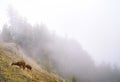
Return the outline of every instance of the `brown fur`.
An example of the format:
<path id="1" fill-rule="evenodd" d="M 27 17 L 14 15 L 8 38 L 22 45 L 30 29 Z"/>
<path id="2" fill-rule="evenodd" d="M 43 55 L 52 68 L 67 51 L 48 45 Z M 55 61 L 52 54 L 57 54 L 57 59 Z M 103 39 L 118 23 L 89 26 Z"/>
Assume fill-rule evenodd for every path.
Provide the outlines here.
<path id="1" fill-rule="evenodd" d="M 27 64 L 27 65 L 24 66 L 29 70 L 32 70 L 32 67 L 31 66 Z"/>
<path id="2" fill-rule="evenodd" d="M 16 65 L 20 67 L 21 69 L 22 67 L 24 71 L 25 67 L 25 62 L 23 61 L 17 61 L 19 62 L 15 62 L 10 65 Z"/>

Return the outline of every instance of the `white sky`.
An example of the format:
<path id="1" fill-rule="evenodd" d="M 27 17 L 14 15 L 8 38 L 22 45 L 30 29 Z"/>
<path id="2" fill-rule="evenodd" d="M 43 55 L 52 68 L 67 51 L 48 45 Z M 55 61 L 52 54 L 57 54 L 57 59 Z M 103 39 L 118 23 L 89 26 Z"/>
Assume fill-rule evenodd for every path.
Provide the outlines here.
<path id="1" fill-rule="evenodd" d="M 64 37 L 68 36 L 67 37 L 73 38 L 79 41 L 83 48 L 89 52 L 87 53 L 90 53 L 94 59 L 98 61 L 98 62 L 102 60 L 119 63 L 120 61 L 120 36 L 120 0 L 0 0 L 0 27 L 5 22 L 7 18 L 5 15 L 5 11 L 4 11 L 7 7 L 8 3 L 13 5 L 18 12 L 23 16 L 27 18 L 32 24 L 37 23 L 41 23 L 41 22 L 47 25 L 48 29 L 54 31 L 59 35 Z"/>

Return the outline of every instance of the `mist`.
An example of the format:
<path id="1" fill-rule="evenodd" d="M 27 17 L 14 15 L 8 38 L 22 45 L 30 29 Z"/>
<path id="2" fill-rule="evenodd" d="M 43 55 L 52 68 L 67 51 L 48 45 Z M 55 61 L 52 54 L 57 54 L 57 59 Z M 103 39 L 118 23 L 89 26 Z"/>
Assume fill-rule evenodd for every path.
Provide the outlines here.
<path id="1" fill-rule="evenodd" d="M 117 64 L 113 64 L 104 62 L 96 65 L 96 61 L 92 58 L 90 53 L 82 47 L 82 45 L 77 40 L 67 37 L 61 37 L 59 36 L 55 33 L 50 31 L 45 24 L 34 24 L 34 25 L 27 21 L 26 18 L 22 17 L 18 12 L 11 7 L 9 7 L 7 11 L 8 12 L 9 22 L 5 24 L 4 24 L 1 34 L 1 41 L 7 42 L 10 43 L 15 43 L 20 46 L 23 50 L 26 56 L 30 57 L 31 58 L 37 62 L 41 67 L 45 69 L 50 73 L 55 73 L 60 75 L 64 78 L 71 82 L 75 82 L 72 80 L 74 79 L 78 82 L 119 82 L 120 80 L 119 75 L 120 77 L 120 72 L 119 67 Z"/>
<path id="2" fill-rule="evenodd" d="M 119 9 L 120 7 L 119 5 L 120 1 L 118 0 L 109 0 L 111 1 L 105 0 L 74 0 L 76 1 L 70 0 L 59 0 L 61 1 L 51 0 L 52 1 L 46 0 L 43 1 L 39 0 L 17 0 L 19 1 L 13 0 L 1 0 L 0 3 L 0 29 L 1 30 L 3 25 L 8 19 L 8 17 L 6 15 L 6 11 L 5 11 L 9 4 L 13 4 L 11 5 L 19 12 L 21 16 L 25 17 L 30 24 L 33 25 L 37 23 L 40 24 L 42 23 L 46 25 L 49 30 L 54 32 L 58 35 L 62 37 L 68 37 L 78 41 L 81 44 L 82 48 L 86 50 L 92 57 L 96 62 L 98 64 L 99 62 L 99 64 L 104 61 L 108 63 L 119 64 L 119 49 L 120 47 L 119 43 L 120 39 L 119 34 L 120 36 L 119 30 L 120 32 L 120 23 L 119 25 L 120 13 Z"/>

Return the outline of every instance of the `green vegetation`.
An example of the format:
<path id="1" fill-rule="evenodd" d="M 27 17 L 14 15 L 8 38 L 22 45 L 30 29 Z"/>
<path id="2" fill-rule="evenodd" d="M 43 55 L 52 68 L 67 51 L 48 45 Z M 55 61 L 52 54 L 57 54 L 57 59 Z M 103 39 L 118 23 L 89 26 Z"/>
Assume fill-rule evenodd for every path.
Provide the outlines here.
<path id="1" fill-rule="evenodd" d="M 75 76 L 72 77 L 72 82 L 77 82 L 77 80 Z"/>
<path id="2" fill-rule="evenodd" d="M 19 68 L 20 67 L 15 66 L 11 66 L 11 64 L 13 61 L 17 61 L 19 58 L 19 60 L 23 58 L 18 57 L 20 56 L 15 55 L 15 53 L 9 51 L 4 48 L 0 45 L 0 82 L 56 82 L 56 80 L 57 78 L 51 74 L 50 74 L 46 72 L 43 71 L 45 70 L 40 71 L 42 70 L 38 70 L 33 67 L 34 69 L 31 71 L 24 70 Z"/>

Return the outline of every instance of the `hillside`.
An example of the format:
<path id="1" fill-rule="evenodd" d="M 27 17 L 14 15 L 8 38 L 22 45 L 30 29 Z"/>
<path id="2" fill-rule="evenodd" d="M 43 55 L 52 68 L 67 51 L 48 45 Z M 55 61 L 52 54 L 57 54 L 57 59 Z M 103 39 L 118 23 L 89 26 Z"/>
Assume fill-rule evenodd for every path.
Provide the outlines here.
<path id="1" fill-rule="evenodd" d="M 21 54 L 21 50 L 16 44 L 12 43 L 0 43 L 0 82 L 59 82 L 60 80 L 64 80 L 62 79 L 58 76 L 52 73 L 49 73 L 44 70 L 33 61 L 26 57 L 25 56 L 24 54 Z M 32 71 L 25 69 L 25 70 L 18 68 L 20 67 L 13 65 L 15 66 L 11 66 L 12 61 L 13 62 L 19 61 L 22 60 L 23 60 L 28 63 L 32 66 Z"/>

